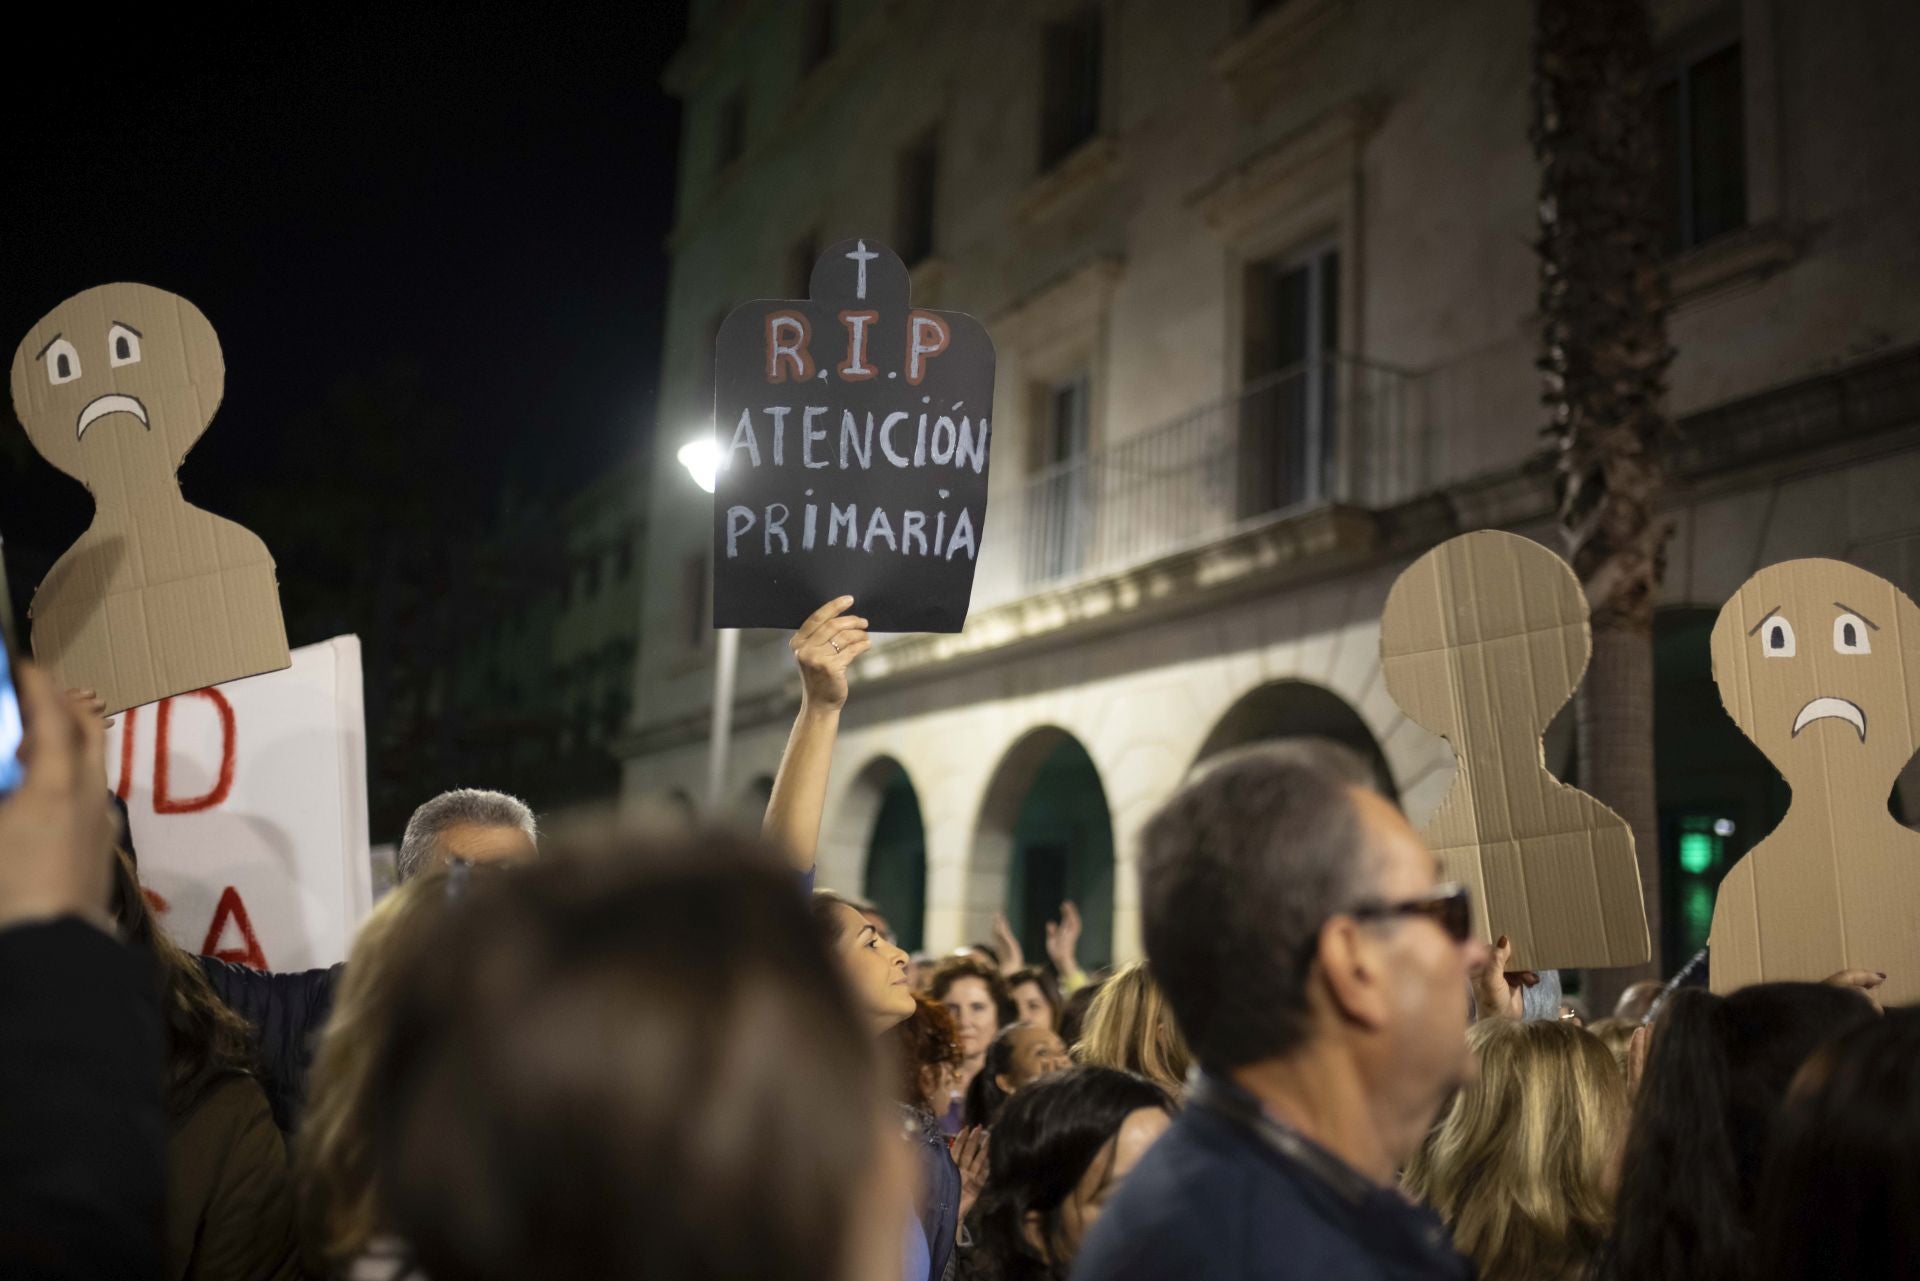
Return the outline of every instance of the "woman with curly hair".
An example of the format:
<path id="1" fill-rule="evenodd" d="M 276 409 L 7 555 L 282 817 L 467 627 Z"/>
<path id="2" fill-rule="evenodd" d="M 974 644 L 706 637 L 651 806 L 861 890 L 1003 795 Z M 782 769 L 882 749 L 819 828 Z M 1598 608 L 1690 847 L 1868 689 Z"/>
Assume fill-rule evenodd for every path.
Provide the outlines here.
<path id="1" fill-rule="evenodd" d="M 916 994 L 916 1013 L 889 1033 L 900 1074 L 897 1090 L 901 1105 L 932 1115 L 936 1106 L 945 1107 L 948 1090 L 948 1081 L 962 1059 L 957 1030 L 951 1015 L 941 1003 L 923 994 Z"/>

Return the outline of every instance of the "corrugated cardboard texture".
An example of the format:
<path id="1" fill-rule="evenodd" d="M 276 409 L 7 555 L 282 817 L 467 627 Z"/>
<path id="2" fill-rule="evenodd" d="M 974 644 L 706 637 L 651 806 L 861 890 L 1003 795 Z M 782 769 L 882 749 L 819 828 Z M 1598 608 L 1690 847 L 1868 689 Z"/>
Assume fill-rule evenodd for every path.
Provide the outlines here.
<path id="1" fill-rule="evenodd" d="M 1920 1002 L 1920 836 L 1893 819 L 1888 804 L 1898 774 L 1920 746 L 1920 615 L 1913 601 L 1888 582 L 1858 567 L 1832 560 L 1806 559 L 1770 566 L 1751 577 L 1721 611 L 1710 639 L 1715 679 L 1728 714 L 1781 772 L 1793 793 L 1784 821 L 1731 868 L 1719 888 L 1710 935 L 1710 983 L 1720 993 L 1760 981 L 1818 980 L 1845 968 L 1884 971 L 1889 979 L 1876 994 L 1888 1005 Z"/>
<path id="2" fill-rule="evenodd" d="M 188 505 L 180 492 L 176 471 L 220 404 L 225 378 L 220 345 L 208 320 L 187 300 L 146 285 L 123 283 L 96 287 L 70 298 L 35 325 L 16 352 L 10 373 L 15 412 L 42 457 L 86 486 L 96 502 L 94 520 L 37 588 L 31 611 L 33 652 L 64 686 L 94 688 L 114 712 L 187 691 L 290 666 L 272 558 L 260 538 L 231 521 Z"/>
<path id="3" fill-rule="evenodd" d="M 1575 575 L 1562 559 L 1536 542 L 1500 531 L 1480 531 L 1453 538 L 1417 560 L 1396 580 L 1381 620 L 1383 669 L 1390 694 L 1414 721 L 1450 742 L 1458 764 L 1457 778 L 1423 835 L 1451 877 L 1472 888 L 1481 937 L 1511 939 L 1514 969 L 1621 966 L 1646 962 L 1651 952 L 1631 829 L 1619 816 L 1594 798 L 1554 778 L 1545 767 L 1542 735 L 1553 716 L 1571 697 L 1591 655 L 1587 604 Z"/>

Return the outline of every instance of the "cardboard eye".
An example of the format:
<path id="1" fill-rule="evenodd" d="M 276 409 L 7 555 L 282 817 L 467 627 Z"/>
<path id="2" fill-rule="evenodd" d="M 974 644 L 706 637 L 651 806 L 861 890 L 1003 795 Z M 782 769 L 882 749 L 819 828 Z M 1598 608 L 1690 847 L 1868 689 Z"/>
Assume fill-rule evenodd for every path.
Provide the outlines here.
<path id="1" fill-rule="evenodd" d="M 1836 618 L 1834 626 L 1834 647 L 1837 654 L 1870 654 L 1869 628 L 1863 620 L 1854 614 L 1846 613 Z"/>
<path id="2" fill-rule="evenodd" d="M 70 382 L 80 377 L 81 369 L 78 353 L 71 342 L 62 337 L 53 341 L 46 349 L 42 356 L 51 384 L 58 385 Z"/>
<path id="3" fill-rule="evenodd" d="M 1763 653 L 1768 658 L 1793 657 L 1796 651 L 1794 632 L 1790 624 L 1783 616 L 1777 614 L 1766 620 L 1761 630 Z"/>
<path id="4" fill-rule="evenodd" d="M 111 368 L 140 362 L 141 357 L 140 334 L 124 324 L 116 323 L 110 327 L 108 335 L 108 346 Z"/>

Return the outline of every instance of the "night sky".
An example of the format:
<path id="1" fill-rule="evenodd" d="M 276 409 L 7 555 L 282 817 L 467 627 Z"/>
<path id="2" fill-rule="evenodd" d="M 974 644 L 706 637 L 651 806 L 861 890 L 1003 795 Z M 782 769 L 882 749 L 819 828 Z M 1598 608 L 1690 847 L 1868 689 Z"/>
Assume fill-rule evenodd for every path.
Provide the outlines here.
<path id="1" fill-rule="evenodd" d="M 655 397 L 679 110 L 659 89 L 659 73 L 684 32 L 680 3 L 629 4 L 598 16 L 551 11 L 451 18 L 296 7 L 162 21 L 158 10 L 72 12 L 60 42 L 19 46 L 4 89 L 15 136 L 8 144 L 0 260 L 0 328 L 8 357 L 34 321 L 67 296 L 96 284 L 130 278 L 194 300 L 221 336 L 228 372 L 225 402 L 181 473 L 189 501 L 251 523 L 280 558 L 283 599 L 306 590 L 275 536 L 275 511 L 321 512 L 370 450 L 382 461 L 367 483 L 388 504 L 450 494 L 480 530 L 508 484 L 522 494 L 571 490 L 646 440 Z M 82 490 L 32 455 L 9 409 L 0 434 L 0 522 L 16 604 L 84 526 L 91 506 Z"/>

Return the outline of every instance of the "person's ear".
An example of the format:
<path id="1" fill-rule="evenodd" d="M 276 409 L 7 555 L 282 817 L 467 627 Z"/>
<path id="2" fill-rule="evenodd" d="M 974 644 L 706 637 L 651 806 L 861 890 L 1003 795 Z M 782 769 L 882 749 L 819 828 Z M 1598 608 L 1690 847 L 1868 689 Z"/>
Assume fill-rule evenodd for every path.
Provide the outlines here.
<path id="1" fill-rule="evenodd" d="M 1321 927 L 1316 954 L 1327 995 L 1339 1017 L 1373 1031 L 1388 1022 L 1390 1005 L 1386 971 L 1379 941 L 1351 917 L 1336 916 Z"/>
<path id="2" fill-rule="evenodd" d="M 1022 1232 L 1029 1246 L 1048 1264 L 1053 1263 L 1045 1241 L 1044 1221 L 1040 1211 L 1030 1210 L 1024 1214 L 1022 1221 Z"/>
<path id="3" fill-rule="evenodd" d="M 994 1075 L 993 1082 L 1004 1094 L 1010 1095 L 1015 1092 L 1017 1088 L 1010 1080 L 1007 1074 L 1003 1073 Z"/>

